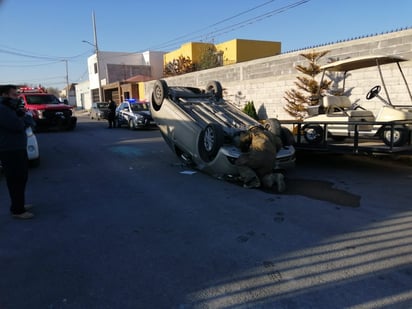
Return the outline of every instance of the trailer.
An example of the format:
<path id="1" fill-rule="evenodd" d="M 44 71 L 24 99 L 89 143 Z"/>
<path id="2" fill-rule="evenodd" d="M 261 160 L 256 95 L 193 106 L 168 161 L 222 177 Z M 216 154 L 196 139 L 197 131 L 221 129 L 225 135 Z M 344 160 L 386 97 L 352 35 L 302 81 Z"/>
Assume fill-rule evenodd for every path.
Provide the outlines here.
<path id="1" fill-rule="evenodd" d="M 412 136 L 411 131 L 408 131 L 407 140 L 402 146 L 396 146 L 394 142 L 397 132 L 396 128 L 400 126 L 412 126 L 412 120 L 394 121 L 388 122 L 366 121 L 339 122 L 331 121 L 323 121 L 325 122 L 312 121 L 280 120 L 281 126 L 289 127 L 294 135 L 294 144 L 296 151 L 308 151 L 321 152 L 342 153 L 365 154 L 408 154 L 412 155 Z M 388 132 L 388 136 L 390 143 L 385 144 L 379 136 L 367 136 L 360 134 L 361 130 L 365 126 L 382 126 L 387 128 Z M 328 126 L 345 125 L 349 124 L 353 130 L 350 135 L 346 136 L 344 140 L 332 138 L 328 132 Z M 305 138 L 306 130 L 308 125 L 318 126 L 323 129 L 321 135 L 316 137 L 318 139 L 317 143 L 308 142 Z"/>

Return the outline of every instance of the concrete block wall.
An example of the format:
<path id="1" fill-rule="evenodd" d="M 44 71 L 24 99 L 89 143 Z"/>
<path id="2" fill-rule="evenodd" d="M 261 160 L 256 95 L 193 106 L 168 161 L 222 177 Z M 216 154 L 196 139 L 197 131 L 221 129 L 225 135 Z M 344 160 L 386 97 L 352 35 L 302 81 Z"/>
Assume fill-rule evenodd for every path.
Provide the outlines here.
<path id="1" fill-rule="evenodd" d="M 212 69 L 196 72 L 174 77 L 164 78 L 169 85 L 191 86 L 204 88 L 209 81 L 214 80 L 220 81 L 224 89 L 224 96 L 240 108 L 248 101 L 253 101 L 261 119 L 274 117 L 284 120 L 292 118 L 284 109 L 286 102 L 284 98 L 285 91 L 295 88 L 296 77 L 300 74 L 294 67 L 299 64 L 307 66 L 307 61 L 299 55 L 313 51 L 321 51 L 328 50 L 329 52 L 322 60 L 321 65 L 327 63 L 329 58 L 341 60 L 350 57 L 369 55 L 385 54 L 398 55 L 412 60 L 412 28 L 399 31 L 319 46 L 274 56 Z M 366 94 L 373 86 L 378 85 L 382 86 L 376 69 L 372 68 L 367 70 L 352 71 L 350 76 L 346 83 L 346 87 L 350 87 L 350 98 L 353 103 L 357 102 L 377 113 L 382 104 L 376 97 L 368 102 L 365 98 Z M 383 74 L 386 80 L 392 103 L 398 105 L 412 105 L 408 93 L 404 87 L 402 78 L 398 73 L 397 65 L 387 65 L 382 67 Z M 412 61 L 406 61 L 400 64 L 407 80 L 412 85 Z M 145 92 L 149 101 L 150 99 L 153 82 L 145 82 Z"/>

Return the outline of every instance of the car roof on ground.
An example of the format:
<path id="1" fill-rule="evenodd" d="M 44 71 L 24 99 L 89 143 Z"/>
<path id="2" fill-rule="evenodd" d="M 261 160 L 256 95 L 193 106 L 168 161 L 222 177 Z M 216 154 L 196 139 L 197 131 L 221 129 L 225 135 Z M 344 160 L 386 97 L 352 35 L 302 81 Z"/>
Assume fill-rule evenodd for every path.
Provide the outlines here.
<path id="1" fill-rule="evenodd" d="M 354 57 L 334 62 L 324 65 L 320 67 L 321 70 L 334 71 L 338 71 L 342 72 L 364 68 L 380 65 L 398 62 L 405 61 L 409 60 L 402 57 L 394 55 L 370 55 L 366 56 Z"/>

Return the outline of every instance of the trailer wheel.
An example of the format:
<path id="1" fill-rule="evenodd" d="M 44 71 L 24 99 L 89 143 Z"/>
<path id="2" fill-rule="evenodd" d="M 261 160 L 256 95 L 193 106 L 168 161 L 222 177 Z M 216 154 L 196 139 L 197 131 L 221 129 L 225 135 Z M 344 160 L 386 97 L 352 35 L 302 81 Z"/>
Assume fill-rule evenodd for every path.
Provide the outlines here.
<path id="1" fill-rule="evenodd" d="M 317 125 L 309 124 L 310 125 L 306 125 L 302 128 L 303 132 L 304 138 L 309 144 L 319 144 L 322 142 L 323 138 L 324 131 L 321 126 Z"/>
<path id="2" fill-rule="evenodd" d="M 395 127 L 393 131 L 393 146 L 395 147 L 399 147 L 405 145 L 408 139 L 408 130 L 405 128 L 401 127 L 399 128 Z M 386 127 L 383 131 L 382 138 L 384 142 L 387 146 L 391 146 L 391 140 L 392 132 L 390 127 Z"/>
<path id="3" fill-rule="evenodd" d="M 162 105 L 164 99 L 168 92 L 168 86 L 165 80 L 156 80 L 153 87 L 152 100 L 152 104 L 153 108 L 155 111 L 159 111 Z"/>

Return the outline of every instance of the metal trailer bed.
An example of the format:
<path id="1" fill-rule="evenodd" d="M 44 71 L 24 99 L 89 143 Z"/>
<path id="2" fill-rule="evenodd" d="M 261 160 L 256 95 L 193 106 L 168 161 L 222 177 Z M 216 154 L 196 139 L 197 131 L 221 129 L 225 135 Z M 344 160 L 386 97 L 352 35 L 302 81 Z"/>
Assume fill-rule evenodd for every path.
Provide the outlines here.
<path id="1" fill-rule="evenodd" d="M 295 149 L 299 151 L 300 150 L 323 152 L 343 153 L 364 154 L 386 154 L 408 154 L 412 155 L 412 137 L 411 130 L 409 130 L 408 142 L 403 146 L 397 147 L 393 146 L 393 142 L 390 145 L 386 145 L 379 137 L 364 137 L 359 135 L 359 127 L 367 125 L 384 125 L 390 127 L 392 132 L 391 139 L 393 141 L 393 128 L 398 125 L 407 125 L 412 126 L 412 120 L 408 120 L 385 122 L 367 122 L 365 121 L 349 122 L 349 125 L 354 127 L 353 135 L 349 136 L 342 141 L 337 141 L 330 138 L 327 133 L 327 129 L 328 125 L 347 124 L 348 126 L 348 122 L 314 122 L 290 120 L 280 120 L 281 124 L 285 126 L 292 126 L 291 130 L 294 132 L 295 140 Z M 323 129 L 324 134 L 320 143 L 316 144 L 308 143 L 303 137 L 303 125 L 313 124 L 320 125 Z"/>

